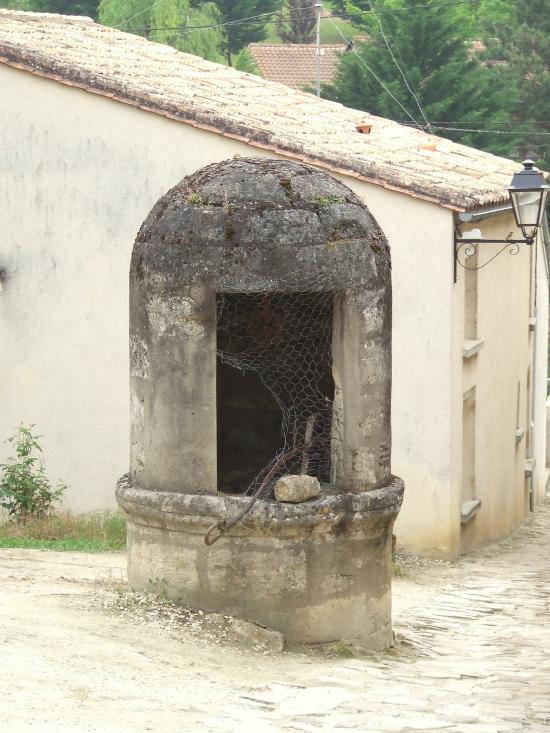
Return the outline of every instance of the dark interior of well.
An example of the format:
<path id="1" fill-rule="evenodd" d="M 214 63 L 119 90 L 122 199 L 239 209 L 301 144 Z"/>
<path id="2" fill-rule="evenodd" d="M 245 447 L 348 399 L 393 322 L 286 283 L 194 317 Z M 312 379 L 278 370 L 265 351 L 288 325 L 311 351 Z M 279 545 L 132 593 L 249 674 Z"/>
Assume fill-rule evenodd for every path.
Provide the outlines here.
<path id="1" fill-rule="evenodd" d="M 288 456 L 278 466 L 274 479 L 281 475 L 293 473 L 308 473 L 327 483 L 330 479 L 330 454 L 332 407 L 334 384 L 332 376 L 332 352 L 333 293 L 273 293 L 255 294 L 225 293 L 217 295 L 217 452 L 218 490 L 230 493 L 240 493 L 256 488 L 274 462 L 283 455 Z"/>

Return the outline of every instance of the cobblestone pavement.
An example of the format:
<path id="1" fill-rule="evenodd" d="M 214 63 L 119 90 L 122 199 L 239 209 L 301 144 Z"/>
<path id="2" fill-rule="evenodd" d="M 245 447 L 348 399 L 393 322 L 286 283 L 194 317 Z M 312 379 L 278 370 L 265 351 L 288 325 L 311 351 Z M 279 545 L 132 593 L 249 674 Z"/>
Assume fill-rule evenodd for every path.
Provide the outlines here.
<path id="1" fill-rule="evenodd" d="M 548 504 L 510 539 L 461 561 L 450 574 L 460 576 L 438 589 L 423 608 L 410 609 L 407 619 L 399 618 L 394 627 L 400 641 L 395 655 L 382 655 L 375 661 L 351 660 L 338 664 L 319 679 L 323 687 L 289 690 L 277 689 L 265 697 L 266 704 L 275 705 L 279 713 L 282 730 L 311 732 L 356 730 L 380 733 L 403 733 L 410 731 L 446 731 L 450 733 L 511 733 L 515 731 L 550 732 L 550 508 Z"/>
<path id="2" fill-rule="evenodd" d="M 550 508 L 547 503 L 512 538 L 451 565 L 409 566 L 409 578 L 396 578 L 397 649 L 368 658 L 324 657 L 318 653 L 288 652 L 270 655 L 215 644 L 211 641 L 140 624 L 99 611 L 89 603 L 91 579 L 100 572 L 121 573 L 123 556 L 86 556 L 0 551 L 0 657 L 3 669 L 0 721 L 1 733 L 144 733 L 148 731 L 163 733 L 344 733 L 405 733 L 416 732 L 477 733 L 550 732 Z"/>

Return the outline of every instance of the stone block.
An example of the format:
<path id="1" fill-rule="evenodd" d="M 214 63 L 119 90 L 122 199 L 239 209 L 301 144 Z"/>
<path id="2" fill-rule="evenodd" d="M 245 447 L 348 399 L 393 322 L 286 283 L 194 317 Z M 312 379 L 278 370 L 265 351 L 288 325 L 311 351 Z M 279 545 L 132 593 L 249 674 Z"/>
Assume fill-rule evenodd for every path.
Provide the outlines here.
<path id="1" fill-rule="evenodd" d="M 258 647 L 273 652 L 282 652 L 284 647 L 284 635 L 277 631 L 259 626 L 253 623 L 239 619 L 232 619 L 230 623 L 230 630 L 238 640 L 253 647 Z"/>
<path id="2" fill-rule="evenodd" d="M 277 501 L 282 502 L 301 503 L 307 501 L 318 499 L 321 494 L 320 484 L 317 478 L 306 475 L 289 475 L 281 478 L 276 482 L 274 489 L 275 497 Z"/>

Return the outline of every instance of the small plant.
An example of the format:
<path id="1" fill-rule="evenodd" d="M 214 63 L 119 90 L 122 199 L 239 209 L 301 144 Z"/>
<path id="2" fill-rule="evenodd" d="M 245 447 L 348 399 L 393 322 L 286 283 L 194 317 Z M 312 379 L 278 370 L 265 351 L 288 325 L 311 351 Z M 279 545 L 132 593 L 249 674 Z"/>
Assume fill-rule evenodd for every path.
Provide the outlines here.
<path id="1" fill-rule="evenodd" d="M 160 578 L 156 577 L 154 578 L 148 578 L 148 584 L 149 592 L 154 595 L 156 595 L 163 599 L 168 601 L 167 580 L 164 578 Z"/>
<path id="2" fill-rule="evenodd" d="M 392 560 L 391 569 L 392 567 L 392 575 L 396 577 L 407 577 L 407 572 L 394 560 Z"/>
<path id="3" fill-rule="evenodd" d="M 335 650 L 336 654 L 342 657 L 346 658 L 350 658 L 354 657 L 354 653 L 352 649 L 348 645 L 341 641 L 336 643 Z"/>
<path id="4" fill-rule="evenodd" d="M 203 198 L 199 193 L 195 192 L 191 192 L 187 197 L 187 201 L 192 204 L 200 206 L 206 206 L 208 203 L 207 199 Z"/>
<path id="5" fill-rule="evenodd" d="M 33 433 L 34 424 L 26 428 L 22 423 L 16 430 L 14 435 L 5 441 L 15 446 L 15 457 L 8 459 L 6 463 L 0 465 L 0 506 L 7 510 L 10 517 L 18 522 L 27 522 L 30 518 L 45 517 L 51 512 L 54 504 L 60 501 L 63 494 L 67 487 L 61 482 L 54 487 L 46 477 L 43 462 L 41 456 L 42 450 L 38 442 L 39 437 Z"/>

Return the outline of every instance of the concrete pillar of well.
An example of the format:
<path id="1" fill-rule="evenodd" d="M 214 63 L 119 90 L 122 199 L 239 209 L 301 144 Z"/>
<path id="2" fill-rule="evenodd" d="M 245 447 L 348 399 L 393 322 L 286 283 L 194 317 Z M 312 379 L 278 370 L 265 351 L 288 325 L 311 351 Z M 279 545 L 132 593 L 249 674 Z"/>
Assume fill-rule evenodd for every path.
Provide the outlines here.
<path id="1" fill-rule="evenodd" d="M 130 329 L 131 455 L 130 476 L 135 486 L 154 486 L 157 491 L 179 491 L 187 493 L 215 493 L 217 489 L 216 466 L 216 379 L 215 367 L 216 339 L 215 293 L 205 285 L 190 285 L 183 281 L 159 288 L 156 281 L 149 282 L 133 278 L 131 283 L 130 300 Z"/>
<path id="2" fill-rule="evenodd" d="M 370 291 L 359 287 L 346 290 L 336 295 L 335 302 L 333 338 L 333 370 L 340 397 L 340 405 L 338 419 L 341 445 L 338 451 L 333 450 L 334 458 L 341 463 L 335 470 L 339 478 L 339 489 L 356 493 L 384 485 L 390 480 L 391 430 L 390 413 L 391 387 L 391 290 L 389 285 L 381 290 Z"/>

